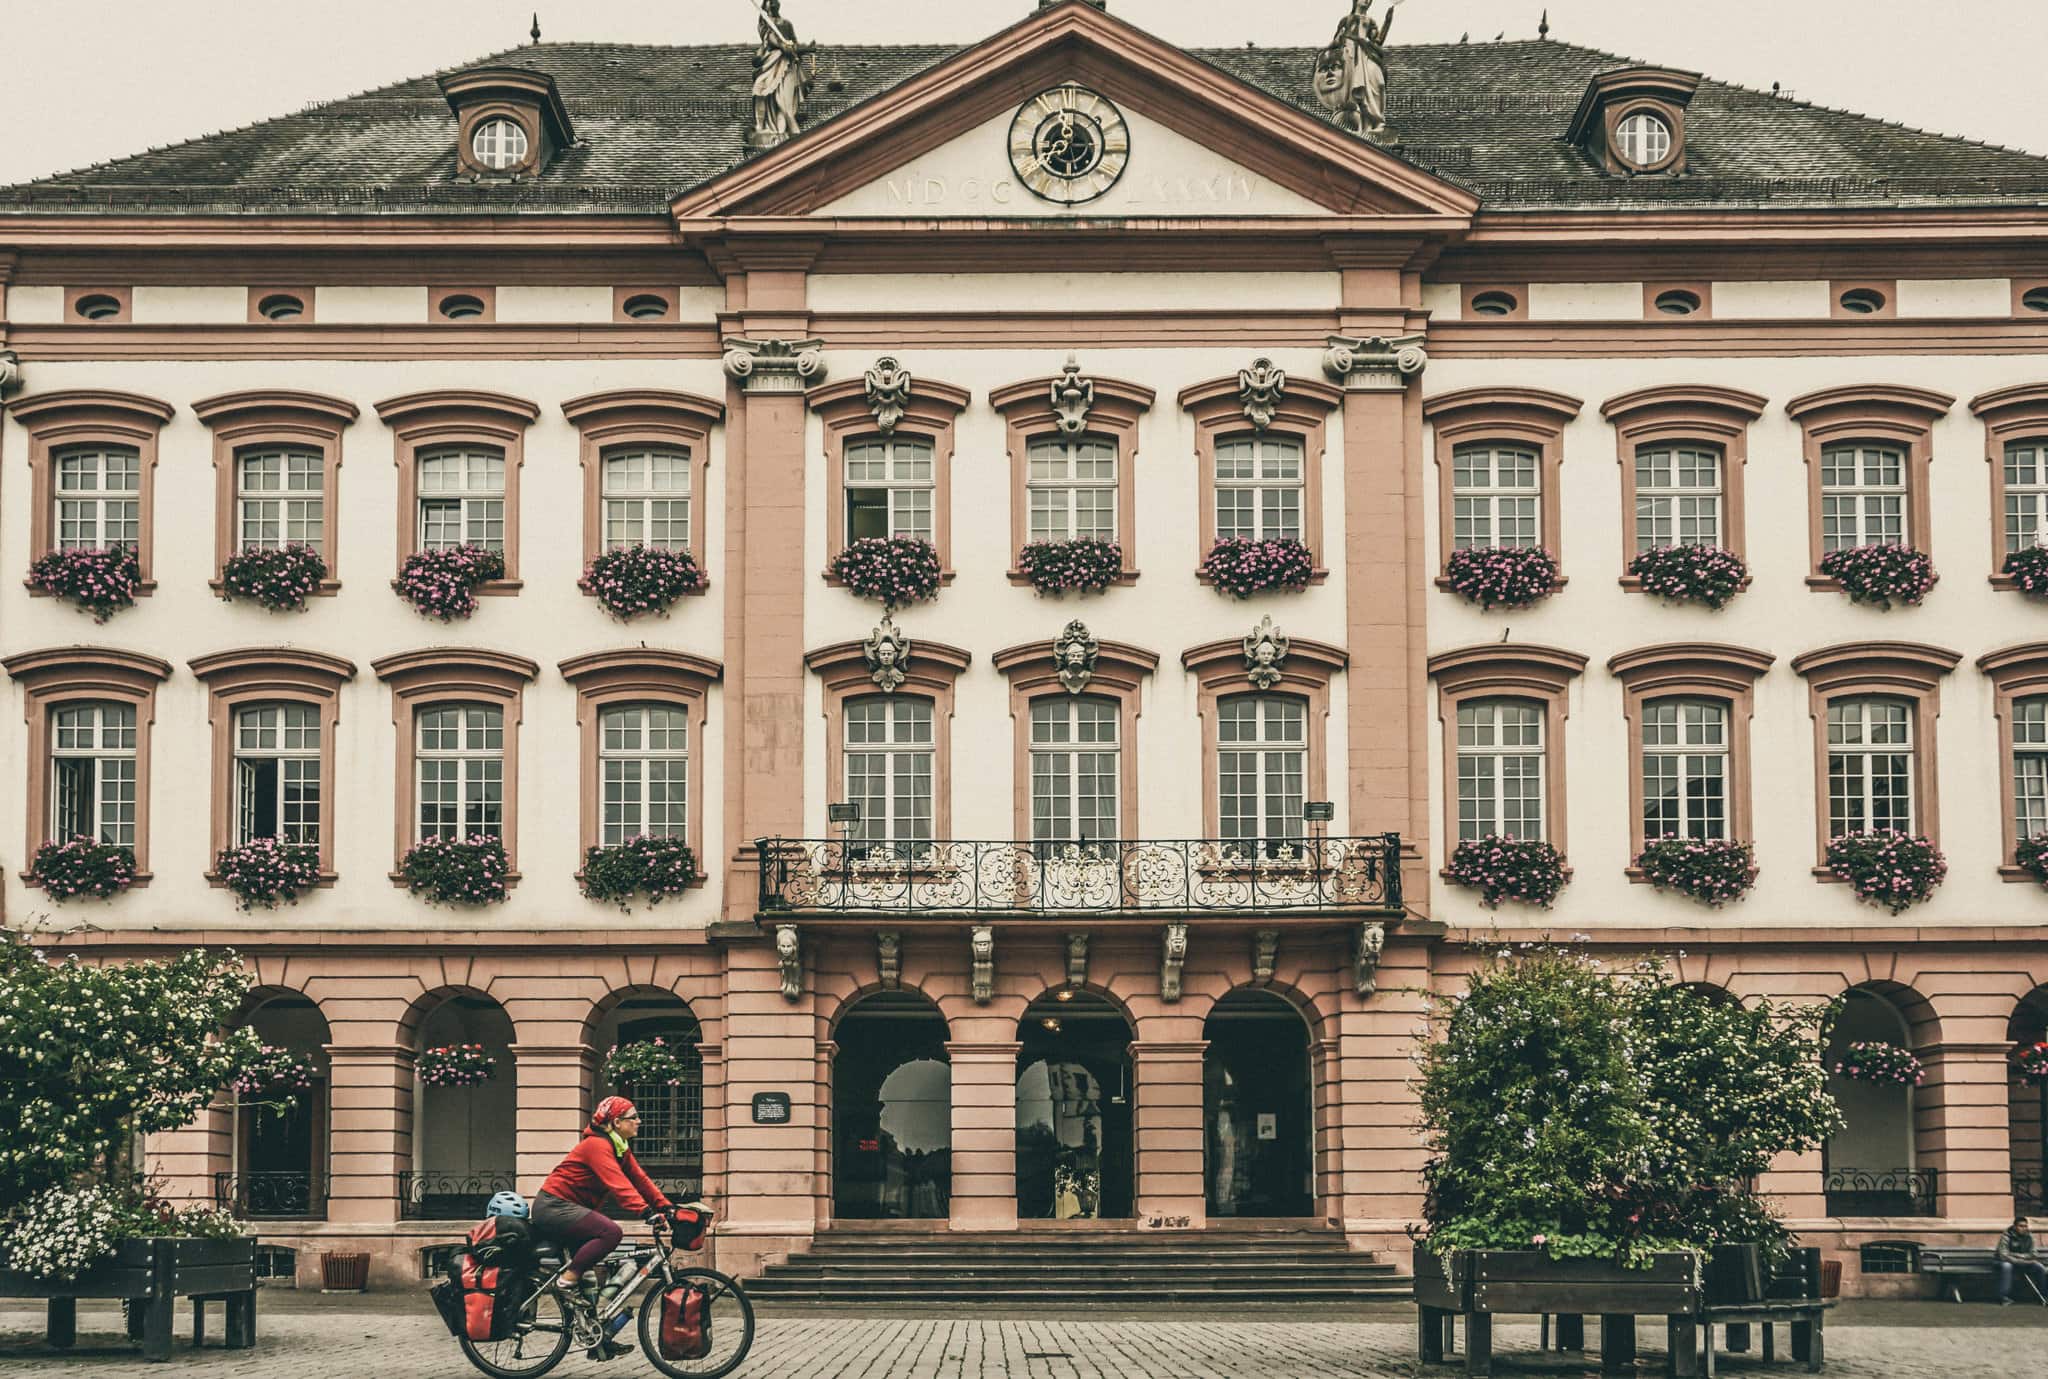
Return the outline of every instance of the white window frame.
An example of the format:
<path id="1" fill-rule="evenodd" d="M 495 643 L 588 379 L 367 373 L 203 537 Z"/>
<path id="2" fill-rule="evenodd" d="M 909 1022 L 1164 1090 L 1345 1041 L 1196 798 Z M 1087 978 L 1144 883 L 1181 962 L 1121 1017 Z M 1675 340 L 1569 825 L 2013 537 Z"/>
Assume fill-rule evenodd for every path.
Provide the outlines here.
<path id="1" fill-rule="evenodd" d="M 142 457 L 133 447 L 107 445 L 66 448 L 52 456 L 53 545 L 55 549 L 94 549 L 121 545 L 139 547 L 141 528 Z M 117 473 L 126 484 L 119 488 L 109 487 Z"/>
<path id="2" fill-rule="evenodd" d="M 1299 697 L 1280 694 L 1239 694 L 1219 699 L 1217 711 L 1217 813 L 1219 836 L 1228 843 L 1259 844 L 1268 856 L 1300 842 L 1306 835 L 1303 807 L 1308 795 L 1308 703 Z"/>
<path id="3" fill-rule="evenodd" d="M 504 553 L 507 507 L 506 454 L 500 449 L 476 446 L 452 446 L 422 450 L 417 457 L 418 473 L 416 532 L 419 550 L 448 549 L 469 545 Z M 437 478 L 436 486 L 429 487 L 429 475 L 445 473 L 439 462 L 461 460 L 458 482 L 451 484 Z M 449 513 L 461 539 L 448 539 Z"/>
<path id="4" fill-rule="evenodd" d="M 1549 817 L 1547 768 L 1548 736 L 1547 711 L 1542 702 L 1510 697 L 1485 697 L 1460 701 L 1450 730 L 1456 735 L 1458 842 L 1499 835 L 1530 841 L 1547 841 Z M 1527 827 L 1528 808 L 1534 804 L 1535 828 Z M 1509 792 L 1510 781 L 1533 789 Z M 1510 813 L 1518 817 L 1511 827 Z"/>
<path id="5" fill-rule="evenodd" d="M 1821 458 L 1821 520 L 1823 553 L 1857 546 L 1887 544 L 1910 545 L 1913 539 L 1909 486 L 1912 458 L 1906 447 L 1888 443 L 1855 442 L 1823 447 Z M 1872 465 L 1896 464 L 1896 482 L 1885 477 L 1882 469 L 1872 478 Z M 1897 535 L 1886 532 L 1895 508 Z M 1845 459 L 1849 466 L 1847 483 L 1841 479 Z"/>
<path id="6" fill-rule="evenodd" d="M 1528 549 L 1542 546 L 1542 453 L 1535 447 L 1511 443 L 1480 442 L 1456 445 L 1453 450 L 1453 549 Z M 1511 474 L 1518 480 L 1526 471 L 1527 483 L 1506 481 L 1503 474 Z"/>
<path id="7" fill-rule="evenodd" d="M 505 808 L 505 729 L 503 708 L 491 704 L 443 701 L 419 706 L 415 715 L 413 834 L 415 843 L 434 836 L 459 840 L 481 835 L 503 839 Z M 429 732 L 446 732 L 452 713 L 457 737 L 453 746 L 429 742 Z M 453 800 L 427 799 L 430 774 L 436 786 L 453 783 Z M 452 808 L 453 820 L 442 818 Z"/>
<path id="8" fill-rule="evenodd" d="M 322 713 L 317 705 L 288 700 L 257 702 L 236 707 L 233 716 L 234 841 L 242 845 L 260 838 L 275 838 L 284 843 L 317 847 L 321 840 L 323 798 L 322 765 Z M 269 818 L 263 821 L 256 816 L 263 772 L 273 772 Z"/>
<path id="9" fill-rule="evenodd" d="M 76 836 L 89 836 L 102 843 L 135 848 L 137 840 L 139 758 L 136 707 L 115 701 L 82 701 L 55 705 L 50 711 L 50 780 L 48 840 L 62 843 Z"/>
<path id="10" fill-rule="evenodd" d="M 1647 444 L 1638 447 L 1635 456 L 1635 553 L 1679 545 L 1723 546 L 1724 542 L 1726 454 L 1720 447 L 1692 442 Z M 1652 482 L 1658 461 L 1668 461 L 1669 483 Z M 1699 478 L 1702 461 L 1712 461 L 1712 479 L 1704 482 Z"/>
<path id="11" fill-rule="evenodd" d="M 1668 839 L 1725 841 L 1729 836 L 1730 708 L 1724 701 L 1695 697 L 1670 696 L 1644 701 L 1641 711 L 1642 757 L 1638 764 L 1642 793 L 1642 830 L 1645 843 Z M 1659 818 L 1661 803 L 1675 800 L 1675 818 Z M 1667 792 L 1666 786 L 1676 786 L 1675 796 Z"/>
<path id="12" fill-rule="evenodd" d="M 686 708 L 673 703 L 654 701 L 607 705 L 600 712 L 598 735 L 601 846 L 619 846 L 635 836 L 687 839 L 689 777 L 688 720 Z"/>
<path id="13" fill-rule="evenodd" d="M 263 447 L 238 451 L 235 456 L 237 549 L 277 549 L 292 543 L 303 543 L 324 554 L 325 462 L 321 453 L 292 447 Z M 251 481 L 260 475 L 266 481 L 260 485 Z"/>
<path id="14" fill-rule="evenodd" d="M 2013 751 L 2011 787 L 2014 804 L 2015 838 L 2021 840 L 2048 830 L 2048 696 L 2030 696 L 2014 700 L 2012 707 L 2012 737 Z"/>
<path id="15" fill-rule="evenodd" d="M 912 845 L 928 845 L 933 837 L 936 751 L 935 706 L 931 700 L 905 695 L 865 695 L 847 699 L 842 707 L 842 778 L 845 800 L 861 806 L 861 817 L 850 835 L 856 841 L 896 845 L 899 850 Z M 878 738 L 865 726 L 876 723 L 882 728 Z"/>
<path id="16" fill-rule="evenodd" d="M 1032 834 L 1034 843 L 1092 843 L 1118 840 L 1121 817 L 1121 705 L 1113 699 L 1063 694 L 1032 699 L 1029 706 L 1029 752 Z"/>
<path id="17" fill-rule="evenodd" d="M 1219 540 L 1237 536 L 1254 540 L 1292 539 L 1307 542 L 1307 448 L 1302 438 L 1293 435 L 1241 433 L 1217 438 L 1214 456 L 1215 535 Z M 1291 460 L 1292 476 L 1283 472 L 1269 473 L 1269 466 Z M 1248 514 L 1237 512 L 1238 500 L 1248 495 Z"/>
<path id="18" fill-rule="evenodd" d="M 2004 455 L 2002 527 L 2005 553 L 2012 554 L 2033 545 L 2048 545 L 2048 437 L 2035 437 L 2006 444 Z"/>
<path id="19" fill-rule="evenodd" d="M 1028 541 L 1100 540 L 1118 540 L 1118 446 L 1114 440 L 1090 434 L 1071 438 L 1051 436 L 1035 438 L 1027 444 L 1026 489 Z"/>
<path id="20" fill-rule="evenodd" d="M 600 458 L 604 543 L 607 550 L 643 545 L 673 551 L 690 551 L 694 500 L 691 453 L 684 447 L 634 445 L 605 449 Z M 628 479 L 619 477 L 629 462 L 634 471 Z M 673 485 L 664 488 L 664 478 Z"/>
<path id="21" fill-rule="evenodd" d="M 518 121 L 507 117 L 497 116 L 480 121 L 473 130 L 471 138 L 471 152 L 477 163 L 495 172 L 518 166 L 526 160 L 531 143 L 525 127 Z"/>
<path id="22" fill-rule="evenodd" d="M 1617 153 L 1623 161 L 1637 168 L 1653 167 L 1669 157 L 1675 134 L 1669 122 L 1652 111 L 1638 110 L 1625 115 L 1616 125 Z"/>
<path id="23" fill-rule="evenodd" d="M 885 537 L 907 537 L 934 543 L 935 524 L 937 447 L 929 438 L 907 435 L 887 437 L 871 436 L 846 440 L 843 454 L 845 534 L 849 543 L 862 537 L 855 524 L 856 495 L 882 494 L 887 513 Z M 856 465 L 881 465 L 881 477 L 856 477 Z"/>
<path id="24" fill-rule="evenodd" d="M 1828 817 L 1830 838 L 1891 828 L 1908 833 L 1916 832 L 1918 808 L 1916 769 L 1916 706 L 1911 700 L 1881 695 L 1844 695 L 1827 702 Z M 1905 801 L 1904 818 L 1890 804 L 1902 784 Z M 1880 792 L 1878 780 L 1893 783 L 1894 791 Z M 1873 710 L 1883 710 L 1882 722 L 1874 724 Z M 1886 818 L 1879 819 L 1880 802 L 1885 802 Z"/>

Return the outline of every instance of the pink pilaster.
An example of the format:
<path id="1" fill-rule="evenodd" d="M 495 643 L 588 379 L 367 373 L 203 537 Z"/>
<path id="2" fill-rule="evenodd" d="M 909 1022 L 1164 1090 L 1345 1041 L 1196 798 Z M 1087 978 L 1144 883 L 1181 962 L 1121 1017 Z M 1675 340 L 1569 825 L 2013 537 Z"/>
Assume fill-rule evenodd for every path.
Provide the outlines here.
<path id="1" fill-rule="evenodd" d="M 1137 1216 L 1141 1225 L 1153 1221 L 1198 1229 L 1206 1226 L 1206 1197 L 1204 1189 L 1204 1111 L 1203 1058 L 1208 1042 L 1201 1040 L 1174 1042 L 1141 1040 L 1131 1043 L 1135 1095 Z"/>
<path id="2" fill-rule="evenodd" d="M 951 1227 L 957 1230 L 1010 1230 L 1017 1226 L 1016 1179 L 1016 1095 L 1017 1061 L 1022 1045 L 1016 1042 L 971 1043 L 950 1041 L 946 1046 L 951 1072 Z"/>

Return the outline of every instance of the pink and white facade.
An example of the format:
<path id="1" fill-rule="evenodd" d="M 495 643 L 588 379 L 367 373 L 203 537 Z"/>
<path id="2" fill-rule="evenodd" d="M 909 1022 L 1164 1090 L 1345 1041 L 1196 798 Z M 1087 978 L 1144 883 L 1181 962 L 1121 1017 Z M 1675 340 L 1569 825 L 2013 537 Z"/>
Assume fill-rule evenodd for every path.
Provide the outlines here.
<path id="1" fill-rule="evenodd" d="M 1581 933 L 1602 950 L 1672 949 L 1682 976 L 1746 995 L 1850 1000 L 1841 1035 L 1909 1044 L 1928 1072 L 1910 1096 L 1846 1087 L 1852 1130 L 1769 1181 L 1808 1240 L 1845 1255 L 1850 1289 L 1886 1287 L 1867 1243 L 1977 1240 L 2042 1191 L 2042 1098 L 2007 1062 L 2048 1020 L 2048 894 L 2015 864 L 2018 841 L 2048 827 L 2048 614 L 1999 568 L 2041 534 L 2048 491 L 2048 220 L 2028 202 L 2040 160 L 1921 135 L 1899 166 L 1978 178 L 1975 198 L 1812 189 L 1749 150 L 1789 191 L 1759 202 L 1727 172 L 1770 108 L 1851 120 L 1555 43 L 1395 50 L 1391 136 L 1369 142 L 1311 114 L 1310 53 L 1190 54 L 1082 3 L 1063 3 L 968 49 L 824 51 L 818 90 L 847 93 L 804 134 L 743 160 L 625 168 L 659 107 L 741 148 L 722 104 L 662 101 L 731 50 L 539 45 L 231 137 L 206 159 L 160 154 L 0 194 L 0 347 L 19 362 L 0 423 L 0 564 L 115 538 L 138 545 L 145 593 L 105 623 L 0 581 L 9 716 L 0 743 L 6 916 L 107 960 L 231 943 L 258 974 L 258 1029 L 318 1064 L 321 1092 L 285 1121 L 222 1104 L 148 1153 L 179 1192 L 231 1202 L 301 1252 L 369 1248 L 395 1283 L 499 1185 L 533 1190 L 582 1125 L 613 1043 L 658 1035 L 695 1048 L 696 1078 L 646 1090 L 655 1174 L 720 1204 L 719 1263 L 742 1273 L 851 1218 L 938 1232 L 1315 1219 L 1368 1248 L 1399 1248 L 1421 1204 L 1409 1058 L 1424 1005 L 1498 939 Z M 1130 164 L 1100 198 L 1072 207 L 1034 194 L 1004 146 L 1021 103 L 1072 86 L 1119 110 Z M 1950 869 L 1934 898 L 1893 919 L 1818 871 L 1832 833 L 1891 819 L 1939 843 Z M 1459 837 L 1522 830 L 1566 851 L 1575 874 L 1553 910 L 1487 909 L 1440 874 Z M 1761 875 L 1746 900 L 1715 910 L 1638 883 L 1630 863 L 1656 829 L 1755 842 Z M 501 905 L 429 907 L 395 880 L 404 850 L 442 827 L 501 836 L 517 879 Z M 586 561 L 623 540 L 688 549 L 709 580 L 665 617 L 618 622 L 576 585 Z M 660 905 L 599 905 L 578 889 L 583 850 L 648 830 L 688 840 L 702 884 Z M 275 833 L 318 844 L 324 883 L 291 907 L 242 912 L 208 874 L 220 847 Z M 461 538 L 495 545 L 507 566 L 465 622 L 424 619 L 389 588 L 408 553 Z M 134 847 L 144 882 L 115 900 L 54 905 L 24 872 L 37 844 L 76 827 Z M 930 540 L 945 571 L 936 597 L 885 613 L 824 573 L 846 542 L 872 534 Z M 1543 543 L 1567 581 L 1534 608 L 1481 611 L 1440 582 L 1453 547 Z M 331 576 L 304 613 L 272 613 L 218 596 L 227 555 L 284 536 L 321 543 Z M 1919 607 L 1856 606 L 1818 571 L 1824 551 L 1869 537 L 1929 551 L 1943 579 Z M 1718 612 L 1645 596 L 1625 568 L 1638 549 L 1689 539 L 1741 554 L 1751 584 Z M 1232 599 L 1196 573 L 1214 541 L 1299 538 L 1318 566 L 1306 589 Z M 1079 535 L 1118 541 L 1123 571 L 1102 594 L 1042 597 L 1017 572 L 1024 542 Z M 1548 98 L 1482 129 L 1426 96 L 1457 65 Z M 322 169 L 311 118 L 389 139 L 390 175 Z M 499 1075 L 469 1091 L 423 1085 L 422 1049 L 482 1042 Z M 1620 130 L 1648 114 L 1676 144 L 1638 167 Z"/>

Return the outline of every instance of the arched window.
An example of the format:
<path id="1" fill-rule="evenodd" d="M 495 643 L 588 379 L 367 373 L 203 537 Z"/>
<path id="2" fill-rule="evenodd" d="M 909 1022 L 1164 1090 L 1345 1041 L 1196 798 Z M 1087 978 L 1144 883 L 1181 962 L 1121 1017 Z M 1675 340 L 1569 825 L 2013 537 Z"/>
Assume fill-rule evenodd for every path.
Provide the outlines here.
<path id="1" fill-rule="evenodd" d="M 900 695 L 868 695 L 848 700 L 844 705 L 843 800 L 860 808 L 860 819 L 853 827 L 853 836 L 864 841 L 905 844 L 929 842 L 933 836 L 934 741 L 932 701 Z"/>
<path id="2" fill-rule="evenodd" d="M 1794 658 L 1791 668 L 1808 680 L 1810 709 L 1817 731 L 1816 795 L 1824 804 L 1817 822 L 1817 853 L 1823 866 L 1830 839 L 1874 830 L 1897 829 L 1939 840 L 1939 813 L 1936 800 L 1935 727 L 1939 712 L 1940 682 L 1961 658 L 1954 652 L 1918 644 L 1889 642 L 1821 648 Z"/>
<path id="3" fill-rule="evenodd" d="M 331 592 L 339 587 L 337 504 L 342 435 L 359 413 L 354 403 L 314 394 L 279 391 L 226 394 L 194 404 L 194 411 L 212 434 L 216 475 L 215 576 L 234 553 L 251 548 L 276 548 L 296 541 L 314 547 L 329 568 L 319 592 Z"/>
<path id="4" fill-rule="evenodd" d="M 141 654 L 75 646 L 13 654 L 0 665 L 23 687 L 28 726 L 25 857 L 32 857 L 42 843 L 84 836 L 133 851 L 139 880 L 148 874 L 150 738 L 157 686 L 171 674 L 169 664 Z"/>
<path id="5" fill-rule="evenodd" d="M 1545 709 L 1539 701 L 1487 698 L 1462 702 L 1456 707 L 1456 776 L 1458 839 L 1464 841 L 1499 835 L 1527 839 L 1545 839 Z"/>
<path id="6" fill-rule="evenodd" d="M 515 592 L 519 578 L 519 495 L 525 430 L 538 416 L 539 408 L 524 400 L 485 393 L 452 391 L 406 395 L 377 404 L 378 414 L 393 430 L 399 479 L 398 566 L 416 551 L 476 544 L 503 553 L 505 577 L 482 586 L 481 593 L 496 594 Z"/>
<path id="7" fill-rule="evenodd" d="M 1445 786 L 1444 852 L 1448 856 L 1458 842 L 1497 834 L 1546 841 L 1561 851 L 1565 849 L 1564 731 L 1570 681 L 1582 672 L 1587 658 L 1574 652 L 1544 646 L 1492 644 L 1444 652 L 1430 658 L 1427 669 L 1437 684 Z"/>
<path id="8" fill-rule="evenodd" d="M 391 687 L 397 756 L 395 857 L 401 859 L 414 844 L 429 838 L 462 838 L 478 834 L 502 839 L 513 873 L 517 871 L 518 729 L 523 711 L 523 691 L 539 670 L 531 660 L 476 648 L 435 648 L 383 657 L 372 667 Z"/>
<path id="9" fill-rule="evenodd" d="M 1099 841 L 1119 839 L 1120 706 L 1110 699 L 1062 695 L 1040 697 L 1030 704 L 1030 784 L 1033 842 L 1041 844 Z"/>
<path id="10" fill-rule="evenodd" d="M 603 812 L 600 846 L 617 846 L 636 836 L 680 838 L 686 836 L 689 771 L 688 713 L 679 705 L 638 703 L 605 707 L 599 725 L 599 751 Z"/>
<path id="11" fill-rule="evenodd" d="M 332 805 L 338 710 L 342 686 L 356 674 L 351 662 L 314 652 L 280 648 L 251 648 L 196 657 L 189 666 L 207 688 L 213 743 L 212 852 L 265 837 L 318 848 L 322 874 L 333 874 L 335 817 Z"/>

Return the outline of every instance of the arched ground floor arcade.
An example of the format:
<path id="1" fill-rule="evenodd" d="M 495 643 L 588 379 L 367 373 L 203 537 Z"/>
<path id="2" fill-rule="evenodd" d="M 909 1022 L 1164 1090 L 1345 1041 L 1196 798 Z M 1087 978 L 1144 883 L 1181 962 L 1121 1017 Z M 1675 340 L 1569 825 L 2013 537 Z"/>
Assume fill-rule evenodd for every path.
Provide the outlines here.
<path id="1" fill-rule="evenodd" d="M 819 925 L 792 934 L 732 925 L 706 933 L 442 934 L 298 946 L 236 935 L 257 976 L 248 1016 L 267 1042 L 298 1052 L 312 1083 L 285 1115 L 225 1095 L 191 1128 L 151 1139 L 147 1165 L 176 1196 L 219 1202 L 250 1218 L 310 1282 L 323 1251 L 369 1251 L 380 1284 L 418 1279 L 424 1251 L 454 1239 L 500 1187 L 532 1191 L 574 1140 L 597 1096 L 623 1090 L 644 1107 L 641 1159 L 672 1195 L 703 1192 L 722 1212 L 714 1247 L 720 1266 L 746 1273 L 800 1249 L 837 1222 L 907 1231 L 1181 1231 L 1318 1226 L 1402 1261 L 1421 1201 L 1411 1059 L 1429 991 L 1451 991 L 1502 935 L 1388 923 L 1363 962 L 1358 922 L 1329 920 L 1276 928 L 1193 920 L 1184 939 L 1156 922 L 1080 929 Z M 2013 1047 L 2048 1037 L 2048 945 L 1987 928 L 1938 939 L 1923 930 L 1800 931 L 1610 931 L 1595 948 L 1673 953 L 1678 977 L 1746 997 L 1842 1000 L 1828 1055 L 1859 1039 L 1909 1047 L 1924 1068 L 1917 1087 L 1837 1083 L 1850 1124 L 1824 1150 L 1777 1163 L 1763 1182 L 1806 1241 L 1842 1259 L 1847 1293 L 1914 1292 L 1910 1253 L 1923 1243 L 1987 1243 L 2016 1205 L 2045 1214 L 2043 1088 L 2014 1071 Z M 658 1039 L 678 1053 L 680 1077 L 615 1088 L 603 1073 L 611 1047 Z M 94 935 L 66 941 L 112 960 L 226 935 Z M 451 1084 L 434 1069 L 453 1045 L 482 1049 L 493 1072 L 476 1085 Z"/>

